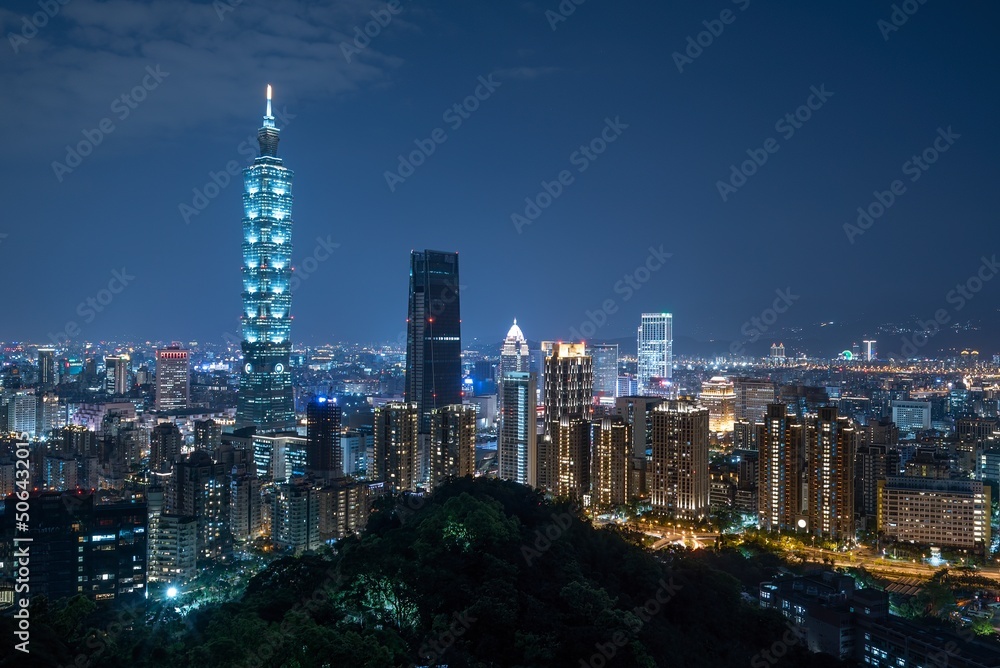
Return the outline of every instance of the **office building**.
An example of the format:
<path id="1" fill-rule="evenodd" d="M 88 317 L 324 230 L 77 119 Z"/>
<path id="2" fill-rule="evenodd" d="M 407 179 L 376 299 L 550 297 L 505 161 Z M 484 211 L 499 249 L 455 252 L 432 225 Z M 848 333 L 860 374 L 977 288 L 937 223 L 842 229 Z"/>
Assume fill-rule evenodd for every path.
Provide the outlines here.
<path id="1" fill-rule="evenodd" d="M 307 459 L 309 471 L 321 477 L 328 479 L 343 477 L 343 467 L 341 443 L 341 432 L 342 410 L 335 399 L 319 396 L 310 401 L 306 411 L 308 451 Z"/>
<path id="2" fill-rule="evenodd" d="M 113 397 L 121 397 L 129 393 L 130 386 L 129 382 L 130 360 L 127 355 L 105 356 L 105 392 Z"/>
<path id="3" fill-rule="evenodd" d="M 672 376 L 672 313 L 643 313 L 638 331 L 637 394 L 663 396 L 670 394 L 670 380 Z"/>
<path id="4" fill-rule="evenodd" d="M 156 351 L 156 362 L 155 407 L 157 411 L 169 411 L 187 408 L 189 404 L 190 390 L 189 372 L 190 360 L 190 354 L 188 350 L 182 349 L 177 345 Z"/>
<path id="5" fill-rule="evenodd" d="M 904 542 L 948 548 L 973 549 L 979 551 L 988 550 L 991 543 L 991 489 L 981 481 L 965 479 L 938 479 L 904 476 L 889 476 L 878 482 L 878 530 L 887 538 Z"/>
<path id="6" fill-rule="evenodd" d="M 517 323 L 515 319 L 502 344 L 499 368 L 497 372 L 497 379 L 499 381 L 498 394 L 499 399 L 498 410 L 502 415 L 503 409 L 503 392 L 502 385 L 504 376 L 509 373 L 530 372 L 530 353 L 527 341 Z M 477 363 L 477 368 L 483 363 Z"/>
<path id="7" fill-rule="evenodd" d="M 545 432 L 543 438 L 538 441 L 538 459 L 536 465 L 536 475 L 537 487 L 555 491 L 559 480 L 560 446 L 558 441 L 561 417 L 568 416 L 590 420 L 593 397 L 593 379 L 592 360 L 585 352 L 585 344 L 542 342 L 542 348 L 546 355 L 544 362 L 544 400 L 543 404 Z"/>
<path id="8" fill-rule="evenodd" d="M 699 399 L 702 406 L 708 408 L 710 419 L 710 431 L 717 433 L 732 433 L 734 428 L 735 402 L 735 392 L 733 382 L 723 377 L 717 376 L 703 382 Z"/>
<path id="9" fill-rule="evenodd" d="M 419 417 L 419 434 L 430 434 L 431 413 L 435 408 L 462 403 L 461 334 L 459 266 L 457 253 L 426 250 L 411 252 L 407 334 L 405 401 L 416 404 Z"/>
<path id="10" fill-rule="evenodd" d="M 775 389 L 774 384 L 771 380 L 745 377 L 736 377 L 732 379 L 735 397 L 734 414 L 734 421 L 746 421 L 752 423 L 763 423 L 768 404 L 775 402 Z"/>
<path id="11" fill-rule="evenodd" d="M 56 385 L 56 379 L 54 349 L 50 348 L 38 348 L 38 384 L 43 389 L 48 389 Z"/>
<path id="12" fill-rule="evenodd" d="M 498 477 L 531 486 L 537 486 L 536 469 L 537 457 L 536 374 L 528 371 L 518 372 L 506 373 L 501 385 L 503 394 L 497 452 Z"/>
<path id="13" fill-rule="evenodd" d="M 893 400 L 891 404 L 892 412 L 892 422 L 896 424 L 901 435 L 913 436 L 920 432 L 931 429 L 931 403 L 922 401 Z"/>
<path id="14" fill-rule="evenodd" d="M 612 405 L 618 396 L 618 378 L 619 348 L 617 344 L 592 344 L 587 346 L 587 354 L 592 358 L 594 382 L 593 392 L 596 401 Z"/>
<path id="15" fill-rule="evenodd" d="M 672 517 L 695 519 L 705 516 L 709 509 L 710 500 L 709 471 L 709 411 L 691 401 L 669 400 L 655 407 L 652 417 L 652 454 L 649 481 L 653 509 Z"/>
<path id="16" fill-rule="evenodd" d="M 271 112 L 271 89 L 268 85 L 266 111 L 262 126 L 258 131 L 259 156 L 244 171 L 242 265 L 243 286 L 241 315 L 243 364 L 241 369 L 236 421 L 236 428 L 255 427 L 258 433 L 277 433 L 296 429 L 290 366 L 290 301 L 292 233 L 292 192 L 293 174 L 277 155 L 279 132 Z"/>
<path id="17" fill-rule="evenodd" d="M 877 358 L 877 340 L 863 340 L 863 357 L 864 361 L 869 362 L 875 361 Z"/>

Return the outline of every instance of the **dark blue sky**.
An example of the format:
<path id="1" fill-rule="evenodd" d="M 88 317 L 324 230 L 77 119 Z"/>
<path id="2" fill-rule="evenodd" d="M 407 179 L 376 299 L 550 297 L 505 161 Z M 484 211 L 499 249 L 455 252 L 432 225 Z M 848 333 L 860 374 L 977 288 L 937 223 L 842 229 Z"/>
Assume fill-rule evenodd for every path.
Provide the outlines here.
<path id="1" fill-rule="evenodd" d="M 82 338 L 218 339 L 239 329 L 241 187 L 230 183 L 186 224 L 179 209 L 232 159 L 244 164 L 249 154 L 240 146 L 260 125 L 265 84 L 274 84 L 276 107 L 292 114 L 278 152 L 296 172 L 293 257 L 302 282 L 293 299 L 293 341 L 395 340 L 405 324 L 408 252 L 417 247 L 460 251 L 464 338 L 500 339 L 515 316 L 529 339 L 568 338 L 608 301 L 614 307 L 593 338 L 632 336 L 642 310 L 672 310 L 680 337 L 739 339 L 742 324 L 771 306 L 778 288 L 799 295 L 780 323 L 784 326 L 827 320 L 858 322 L 858 339 L 878 322 L 930 317 L 937 308 L 954 309 L 947 292 L 979 270 L 981 256 L 999 251 L 995 198 L 998 179 L 997 9 L 993 4 L 928 1 L 885 39 L 876 22 L 891 19 L 892 3 L 634 2 L 588 0 L 551 28 L 558 2 L 399 2 L 400 10 L 349 64 L 340 46 L 387 4 L 362 0 L 332 3 L 244 1 L 219 15 L 220 3 L 73 0 L 26 42 L 23 17 L 41 10 L 36 2 L 4 3 L 1 55 L 5 215 L 0 223 L 4 301 L 0 339 L 43 339 L 76 321 Z M 885 214 L 850 243 L 843 227 L 898 178 L 906 187 Z M 439 127 L 447 139 L 393 192 L 384 175 Z M 779 149 L 724 202 L 717 183 L 771 137 Z M 565 169 L 573 179 L 538 218 L 518 231 L 510 219 Z M 52 166 L 107 117 L 113 128 L 78 166 L 57 176 Z M 914 182 L 904 164 L 949 127 L 960 137 Z M 731 22 L 680 73 L 673 57 L 725 10 Z M 123 266 L 134 279 L 96 316 L 77 305 L 98 293 Z M 812 86 L 832 93 L 790 137 L 776 122 L 809 100 Z M 459 126 L 443 112 L 476 92 L 479 77 L 500 83 Z M 957 317 L 994 317 L 1000 281 L 988 282 Z M 635 291 L 618 284 L 660 247 L 672 256 Z M 620 119 L 614 141 L 594 160 L 572 154 L 601 135 L 607 119 Z M 339 244 L 326 261 L 306 264 L 320 238 Z M 129 108 L 113 100 L 146 81 L 145 99 Z"/>

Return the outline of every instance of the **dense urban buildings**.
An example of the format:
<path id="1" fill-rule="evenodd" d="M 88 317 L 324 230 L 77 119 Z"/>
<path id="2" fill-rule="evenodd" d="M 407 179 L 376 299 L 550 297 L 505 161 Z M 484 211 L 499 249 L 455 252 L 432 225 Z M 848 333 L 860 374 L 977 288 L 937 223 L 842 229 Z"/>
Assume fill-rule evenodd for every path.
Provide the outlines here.
<path id="1" fill-rule="evenodd" d="M 243 244 L 242 343 L 243 361 L 236 421 L 238 427 L 254 426 L 261 434 L 295 430 L 295 419 L 290 361 L 292 219 L 291 215 L 293 174 L 277 155 L 280 132 L 272 115 L 271 89 L 268 85 L 266 111 L 262 126 L 258 131 L 259 156 L 243 171 L 244 193 Z"/>

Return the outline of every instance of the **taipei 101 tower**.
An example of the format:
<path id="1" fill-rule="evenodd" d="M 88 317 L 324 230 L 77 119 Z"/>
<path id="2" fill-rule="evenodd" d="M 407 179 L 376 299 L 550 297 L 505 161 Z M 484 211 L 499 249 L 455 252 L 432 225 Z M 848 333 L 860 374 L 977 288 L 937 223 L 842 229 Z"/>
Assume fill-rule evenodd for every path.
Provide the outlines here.
<path id="1" fill-rule="evenodd" d="M 243 355 L 236 421 L 236 428 L 255 426 L 258 434 L 295 430 L 295 416 L 289 364 L 291 346 L 290 339 L 291 217 L 293 172 L 285 167 L 277 154 L 279 132 L 272 115 L 271 85 L 267 89 L 266 113 L 258 133 L 260 155 L 243 171 L 244 191 L 243 197 L 244 215 L 242 223 L 243 237 L 242 349 Z"/>

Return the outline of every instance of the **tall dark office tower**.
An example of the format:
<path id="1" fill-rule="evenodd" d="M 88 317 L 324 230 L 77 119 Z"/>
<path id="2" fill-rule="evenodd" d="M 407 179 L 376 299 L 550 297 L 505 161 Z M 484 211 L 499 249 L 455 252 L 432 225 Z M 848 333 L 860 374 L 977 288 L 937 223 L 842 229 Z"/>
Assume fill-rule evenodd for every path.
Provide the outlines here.
<path id="1" fill-rule="evenodd" d="M 338 478 L 343 476 L 343 466 L 341 444 L 341 432 L 342 410 L 335 400 L 320 396 L 313 399 L 307 407 L 307 466 L 310 471 L 328 478 Z"/>
<path id="2" fill-rule="evenodd" d="M 128 355 L 117 355 L 105 357 L 106 378 L 105 376 L 105 389 L 106 393 L 112 396 L 124 396 L 128 391 L 129 387 L 128 378 L 130 361 Z"/>
<path id="3" fill-rule="evenodd" d="M 187 408 L 189 404 L 190 392 L 190 352 L 181 348 L 179 344 L 174 344 L 165 349 L 156 350 L 156 384 L 155 407 L 157 411 L 167 411 Z"/>
<path id="4" fill-rule="evenodd" d="M 462 403 L 461 335 L 458 253 L 425 250 L 411 252 L 407 331 L 406 372 L 404 393 L 405 401 L 416 404 L 418 413 L 417 479 L 423 483 L 431 478 L 431 412 L 437 408 Z"/>
<path id="5" fill-rule="evenodd" d="M 153 473 L 170 473 L 175 457 L 180 454 L 184 439 L 176 424 L 172 422 L 163 422 L 154 427 L 150 436 L 150 455 L 149 470 Z"/>
<path id="6" fill-rule="evenodd" d="M 435 408 L 462 403 L 461 336 L 458 253 L 425 250 L 411 252 L 407 337 L 405 401 L 417 404 L 419 415 L 419 434 L 430 434 L 431 413 Z"/>
<path id="7" fill-rule="evenodd" d="M 244 171 L 243 266 L 243 312 L 241 316 L 243 339 L 241 345 L 244 356 L 236 418 L 236 428 L 255 426 L 260 434 L 295 430 L 295 417 L 290 369 L 290 325 L 291 231 L 293 222 L 291 217 L 293 172 L 285 167 L 277 156 L 279 132 L 271 112 L 271 89 L 268 85 L 266 113 L 258 133 L 260 156 Z"/>
<path id="8" fill-rule="evenodd" d="M 41 387 L 46 388 L 53 386 L 55 383 L 55 370 L 54 349 L 48 348 L 38 348 L 38 382 Z"/>

